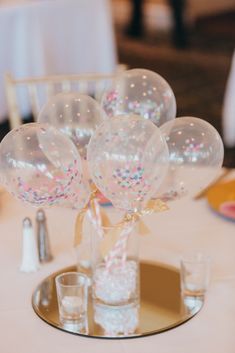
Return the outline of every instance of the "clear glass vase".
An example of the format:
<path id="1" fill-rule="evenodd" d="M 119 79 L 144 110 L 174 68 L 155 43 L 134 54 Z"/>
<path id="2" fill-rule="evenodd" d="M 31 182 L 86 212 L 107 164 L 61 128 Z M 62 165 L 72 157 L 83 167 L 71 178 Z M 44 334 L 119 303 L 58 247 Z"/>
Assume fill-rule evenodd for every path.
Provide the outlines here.
<path id="1" fill-rule="evenodd" d="M 138 306 L 139 302 L 139 222 L 116 222 L 108 227 L 103 227 L 98 231 L 96 227 L 92 227 L 91 243 L 92 263 L 92 292 L 93 302 L 95 306 L 100 305 L 115 308 L 126 306 Z"/>

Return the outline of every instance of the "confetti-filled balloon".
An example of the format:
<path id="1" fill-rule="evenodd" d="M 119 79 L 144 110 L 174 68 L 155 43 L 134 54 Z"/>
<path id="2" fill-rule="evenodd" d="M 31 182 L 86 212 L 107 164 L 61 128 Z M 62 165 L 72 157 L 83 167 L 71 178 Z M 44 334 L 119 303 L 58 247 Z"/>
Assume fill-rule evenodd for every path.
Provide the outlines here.
<path id="1" fill-rule="evenodd" d="M 41 110 L 38 117 L 38 122 L 43 123 L 48 123 L 55 127 L 70 137 L 70 138 L 76 146 L 82 158 L 86 160 L 86 151 L 88 143 L 95 130 L 107 116 L 99 104 L 99 103 L 89 96 L 76 93 L 61 93 L 52 97 Z"/>
<path id="2" fill-rule="evenodd" d="M 157 195 L 170 199 L 176 199 L 186 195 L 194 195 L 208 185 L 217 175 L 223 163 L 224 149 L 222 140 L 216 129 L 209 123 L 201 119 L 193 117 L 181 117 L 166 123 L 159 128 L 165 136 L 169 151 L 170 156 L 170 160 L 168 173 Z"/>
<path id="3" fill-rule="evenodd" d="M 88 203 L 90 199 L 91 191 L 91 189 L 87 179 L 84 176 L 84 174 L 82 174 L 82 178 L 80 183 L 74 183 L 73 187 L 71 187 L 71 190 L 69 194 L 69 197 L 65 198 L 63 198 L 59 201 L 58 206 L 74 209 L 78 210 L 78 211 L 85 207 Z"/>
<path id="4" fill-rule="evenodd" d="M 4 176 L 6 187 L 17 198 L 34 206 L 51 206 L 66 203 L 69 201 L 76 202 L 76 208 L 83 208 L 87 196 L 84 192 L 84 186 L 82 180 L 81 159 L 76 148 L 69 138 L 53 127 L 47 124 L 33 123 L 22 125 L 22 126 L 11 131 L 5 136 L 0 145 L 0 159 L 1 171 Z"/>
<path id="5" fill-rule="evenodd" d="M 139 115 L 146 119 L 150 120 L 158 127 L 164 123 L 175 118 L 176 114 L 176 102 L 174 94 L 171 88 L 164 78 L 154 72 L 143 69 L 133 69 L 124 72 L 116 78 L 113 84 L 104 94 L 102 98 L 101 104 L 105 111 L 109 117 L 120 115 L 135 114 Z"/>
<path id="6" fill-rule="evenodd" d="M 108 199 L 112 202 L 115 207 L 129 211 L 133 211 L 140 210 L 151 197 L 161 183 L 167 170 L 169 157 L 167 145 L 159 129 L 150 121 L 134 115 L 127 116 L 129 117 L 122 116 L 114 117 L 102 123 L 95 133 L 92 137 L 88 146 L 88 161 L 90 174 L 95 184 Z"/>

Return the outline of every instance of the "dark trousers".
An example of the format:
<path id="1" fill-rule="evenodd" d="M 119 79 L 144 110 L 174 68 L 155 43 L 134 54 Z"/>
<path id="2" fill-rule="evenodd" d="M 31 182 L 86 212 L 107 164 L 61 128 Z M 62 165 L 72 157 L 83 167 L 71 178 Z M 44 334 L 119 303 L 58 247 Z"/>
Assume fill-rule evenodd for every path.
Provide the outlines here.
<path id="1" fill-rule="evenodd" d="M 173 21 L 172 39 L 174 44 L 178 47 L 182 47 L 186 46 L 187 42 L 187 34 L 186 27 L 184 19 L 185 1 L 187 0 L 168 0 L 171 10 Z M 132 5 L 131 12 L 131 16 L 127 30 L 127 34 L 133 36 L 138 37 L 142 35 L 144 30 L 144 17 L 143 10 L 144 0 L 132 0 L 131 5 Z"/>

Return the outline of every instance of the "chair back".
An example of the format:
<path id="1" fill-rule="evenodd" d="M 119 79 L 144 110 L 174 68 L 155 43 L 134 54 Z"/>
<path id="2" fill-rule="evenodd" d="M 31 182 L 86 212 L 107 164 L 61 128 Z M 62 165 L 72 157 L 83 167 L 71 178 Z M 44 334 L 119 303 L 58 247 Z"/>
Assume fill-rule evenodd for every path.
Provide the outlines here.
<path id="1" fill-rule="evenodd" d="M 36 121 L 39 112 L 43 105 L 54 95 L 63 92 L 76 92 L 92 96 L 96 100 L 100 101 L 102 95 L 105 89 L 109 87 L 120 72 L 124 71 L 127 67 L 124 65 L 119 65 L 116 72 L 112 74 L 95 74 L 73 75 L 61 75 L 16 79 L 9 73 L 5 75 L 5 87 L 8 110 L 8 116 L 11 129 L 18 127 L 23 123 L 23 118 L 28 115 L 32 115 L 33 120 Z"/>

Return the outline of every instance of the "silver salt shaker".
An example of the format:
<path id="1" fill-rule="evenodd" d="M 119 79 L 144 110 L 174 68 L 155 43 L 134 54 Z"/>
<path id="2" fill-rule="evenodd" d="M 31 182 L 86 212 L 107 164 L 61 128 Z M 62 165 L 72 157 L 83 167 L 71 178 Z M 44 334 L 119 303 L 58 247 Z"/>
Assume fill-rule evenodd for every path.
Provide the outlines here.
<path id="1" fill-rule="evenodd" d="M 38 245 L 39 259 L 41 263 L 45 263 L 51 261 L 53 258 L 51 251 L 49 237 L 47 228 L 46 219 L 45 213 L 43 209 L 39 209 L 36 214 L 37 228 L 37 239 Z"/>

